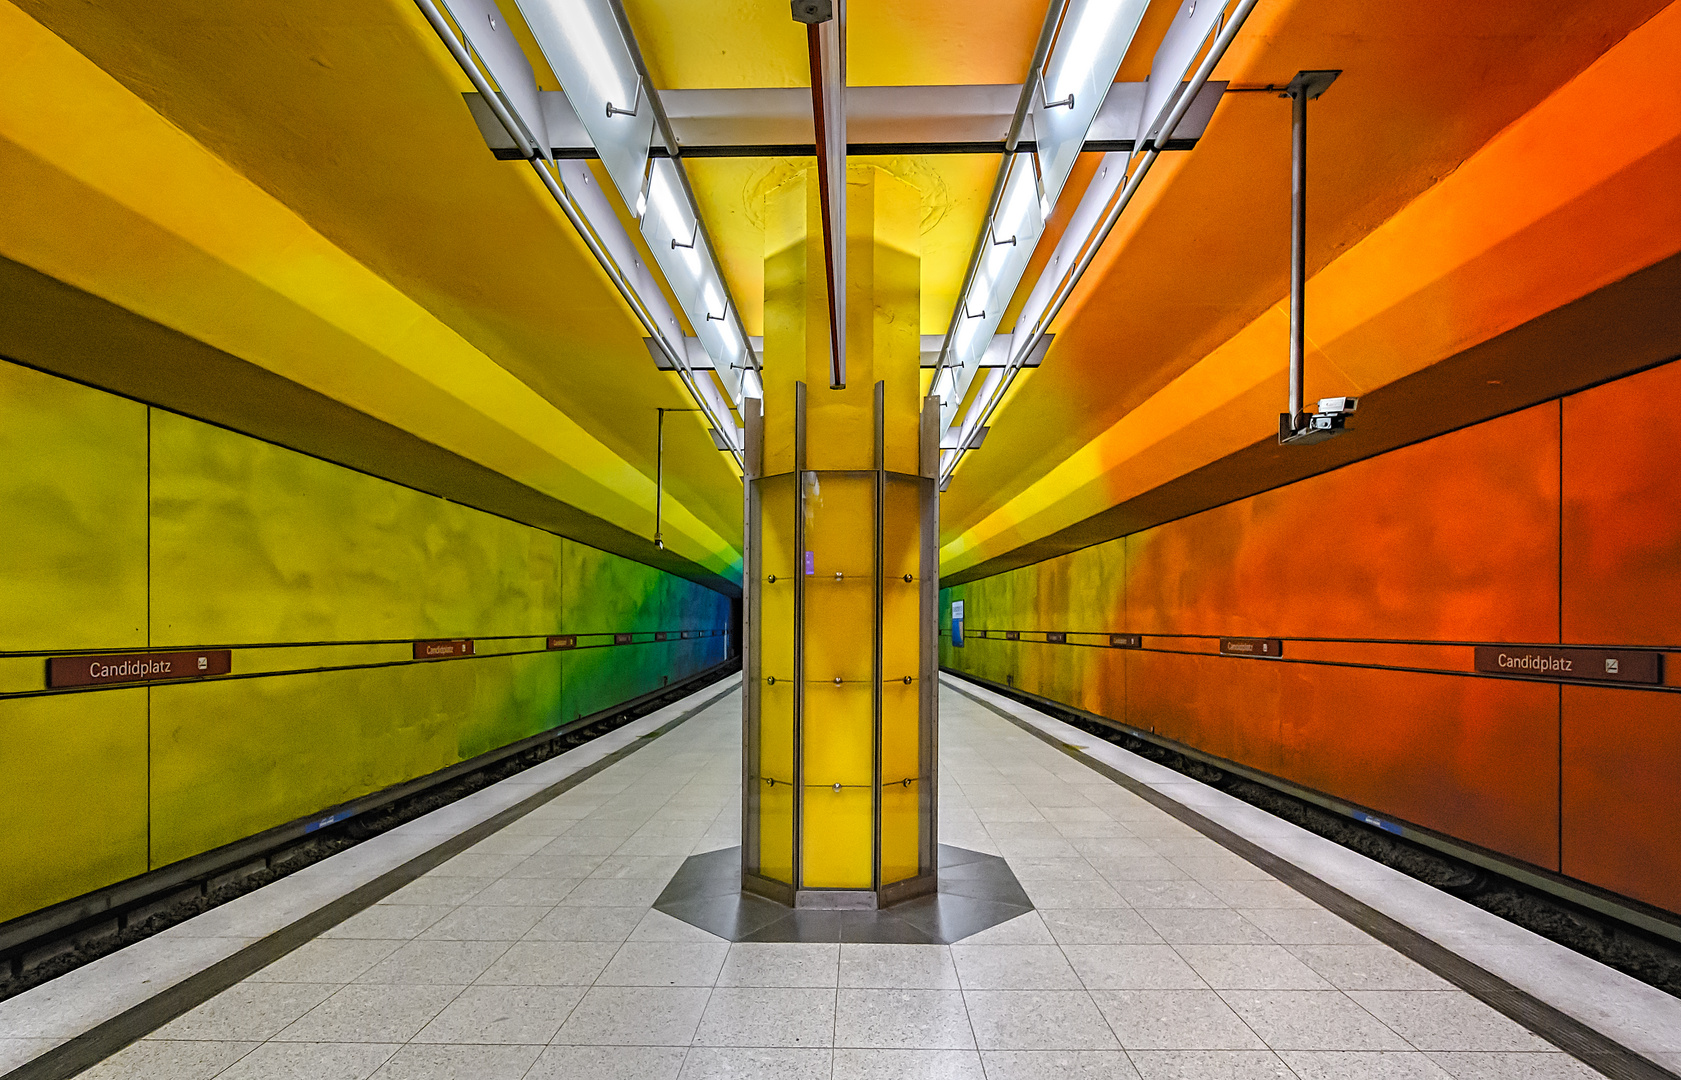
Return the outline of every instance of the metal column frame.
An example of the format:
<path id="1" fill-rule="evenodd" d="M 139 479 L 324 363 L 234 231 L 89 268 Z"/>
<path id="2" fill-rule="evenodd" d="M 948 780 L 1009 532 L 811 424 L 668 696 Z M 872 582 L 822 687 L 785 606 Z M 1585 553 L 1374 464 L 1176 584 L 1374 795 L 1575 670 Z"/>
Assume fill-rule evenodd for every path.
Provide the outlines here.
<path id="1" fill-rule="evenodd" d="M 938 401 L 932 397 L 924 400 L 917 475 L 888 472 L 885 449 L 885 382 L 877 382 L 874 395 L 874 469 L 813 471 L 807 468 L 806 385 L 795 383 L 794 554 L 793 730 L 792 883 L 777 882 L 760 875 L 760 789 L 757 781 L 762 715 L 761 605 L 764 574 L 762 545 L 762 482 L 773 478 L 763 475 L 763 420 L 757 407 L 744 412 L 747 491 L 744 504 L 744 630 L 748 646 L 744 660 L 744 702 L 742 883 L 744 890 L 796 907 L 811 899 L 820 907 L 881 907 L 935 891 L 937 883 L 938 737 L 937 729 L 938 603 L 937 535 Z M 804 756 L 806 575 L 805 568 L 807 489 L 820 476 L 870 477 L 874 492 L 872 675 L 872 875 L 869 889 L 806 889 L 803 882 L 804 810 L 807 782 Z M 914 484 L 919 497 L 918 611 L 921 622 L 918 641 L 919 825 L 917 874 L 900 882 L 885 883 L 881 880 L 883 767 L 885 548 L 886 490 L 894 482 Z"/>
<path id="2" fill-rule="evenodd" d="M 743 672 L 743 736 L 742 781 L 743 785 L 742 860 L 741 869 L 744 883 L 757 876 L 760 846 L 761 797 L 755 766 L 761 754 L 761 649 L 757 640 L 763 629 L 757 608 L 761 602 L 762 576 L 761 544 L 752 541 L 758 536 L 761 513 L 759 481 L 763 470 L 763 429 L 760 399 L 744 398 L 742 413 L 744 428 L 744 520 L 742 634 Z"/>
<path id="3" fill-rule="evenodd" d="M 792 739 L 794 792 L 791 816 L 793 833 L 791 840 L 793 901 L 797 902 L 803 879 L 803 818 L 805 787 L 803 739 L 806 676 L 804 651 L 805 597 L 805 537 L 807 458 L 807 387 L 803 381 L 796 381 L 795 388 L 794 537 L 795 541 L 794 608 Z"/>
<path id="4" fill-rule="evenodd" d="M 872 652 L 873 769 L 872 777 L 872 887 L 879 896 L 881 889 L 882 815 L 883 651 L 885 493 L 887 479 L 885 449 L 885 381 L 876 381 L 873 393 L 875 492 L 873 637 Z"/>
<path id="5" fill-rule="evenodd" d="M 919 452 L 919 472 L 923 479 L 922 557 L 920 591 L 922 627 L 920 656 L 921 704 L 924 719 L 923 750 L 929 775 L 925 783 L 923 813 L 927 824 L 920 864 L 923 873 L 936 877 L 938 868 L 939 701 L 938 697 L 939 641 L 939 576 L 938 569 L 940 436 L 941 402 L 931 395 L 923 403 Z"/>

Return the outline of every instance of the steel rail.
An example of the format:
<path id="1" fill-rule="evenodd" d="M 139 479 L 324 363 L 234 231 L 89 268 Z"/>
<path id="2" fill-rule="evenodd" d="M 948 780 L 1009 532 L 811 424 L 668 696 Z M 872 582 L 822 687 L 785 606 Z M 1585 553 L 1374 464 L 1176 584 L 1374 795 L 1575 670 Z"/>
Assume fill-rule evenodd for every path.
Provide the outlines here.
<path id="1" fill-rule="evenodd" d="M 1043 338 L 1069 298 L 1160 154 L 1160 150 L 1152 149 L 1147 151 L 1082 249 L 1078 258 L 1065 274 L 1045 309 L 1035 321 L 1023 345 L 1013 351 L 997 389 L 973 425 L 974 430 L 985 427 L 1004 398 L 1026 358 Z M 1182 91 L 1162 127 L 1158 143 L 1164 146 L 1197 97 L 1259 0 L 1240 0 L 1231 15 L 1218 30 L 1202 61 Z M 949 479 L 968 451 L 960 444 L 949 468 L 942 469 L 941 481 Z"/>

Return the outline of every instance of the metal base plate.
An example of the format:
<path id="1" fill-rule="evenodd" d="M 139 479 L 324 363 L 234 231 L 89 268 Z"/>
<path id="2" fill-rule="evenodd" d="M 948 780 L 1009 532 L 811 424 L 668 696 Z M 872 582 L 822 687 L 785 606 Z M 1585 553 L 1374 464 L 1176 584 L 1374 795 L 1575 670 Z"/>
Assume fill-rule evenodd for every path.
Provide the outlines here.
<path id="1" fill-rule="evenodd" d="M 654 903 L 653 908 L 731 941 L 949 944 L 1033 910 L 1030 900 L 1004 859 L 947 845 L 939 846 L 938 891 L 877 910 L 827 910 L 793 908 L 741 890 L 741 848 L 733 847 L 689 857 Z"/>

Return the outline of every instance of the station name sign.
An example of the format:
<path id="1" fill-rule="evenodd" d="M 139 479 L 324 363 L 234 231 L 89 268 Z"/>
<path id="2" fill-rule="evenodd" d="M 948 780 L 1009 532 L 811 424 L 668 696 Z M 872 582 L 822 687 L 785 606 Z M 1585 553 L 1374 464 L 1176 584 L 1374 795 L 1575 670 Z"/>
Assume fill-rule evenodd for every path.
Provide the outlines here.
<path id="1" fill-rule="evenodd" d="M 565 650 L 577 648 L 577 635 L 558 635 L 546 637 L 546 650 Z"/>
<path id="2" fill-rule="evenodd" d="M 1263 638 L 1220 638 L 1219 643 L 1219 651 L 1221 655 L 1277 658 L 1282 655 L 1282 640 Z"/>
<path id="3" fill-rule="evenodd" d="M 1109 645 L 1113 648 L 1138 649 L 1142 648 L 1142 637 L 1138 634 L 1109 634 Z"/>
<path id="4" fill-rule="evenodd" d="M 1061 644 L 1066 643 L 1066 632 L 1046 632 L 1046 639 L 1048 643 Z"/>
<path id="5" fill-rule="evenodd" d="M 226 674 L 231 671 L 231 650 L 209 650 L 135 654 L 113 654 L 55 657 L 48 660 L 48 686 L 53 688 L 104 685 L 195 678 Z"/>
<path id="6" fill-rule="evenodd" d="M 1634 650 L 1612 650 L 1497 645 L 1474 647 L 1474 669 L 1480 673 L 1539 676 L 1544 678 L 1649 684 L 1662 684 L 1662 653 Z"/>
<path id="7" fill-rule="evenodd" d="M 631 644 L 633 640 L 633 635 L 629 633 L 614 633 L 613 645 L 622 645 Z"/>
<path id="8" fill-rule="evenodd" d="M 446 640 L 425 640 L 413 642 L 413 659 L 433 659 L 468 656 L 474 655 L 474 642 L 469 639 L 450 639 Z"/>

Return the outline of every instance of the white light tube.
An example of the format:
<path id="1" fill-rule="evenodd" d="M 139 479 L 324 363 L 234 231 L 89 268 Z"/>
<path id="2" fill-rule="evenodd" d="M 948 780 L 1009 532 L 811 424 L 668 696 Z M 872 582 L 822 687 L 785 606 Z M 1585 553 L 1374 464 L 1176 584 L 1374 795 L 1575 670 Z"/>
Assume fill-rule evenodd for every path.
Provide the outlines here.
<path id="1" fill-rule="evenodd" d="M 631 240 L 584 161 L 550 161 L 545 133 L 531 147 L 528 137 L 544 131 L 537 88 L 524 52 L 510 53 L 506 47 L 512 40 L 490 0 L 455 0 L 450 13 L 467 40 L 465 46 L 433 0 L 415 0 L 425 17 L 512 138 L 534 155 L 528 162 L 569 219 L 645 330 L 670 359 L 684 385 L 713 426 L 722 431 L 737 431 L 730 410 L 707 375 L 690 369 L 680 327 L 656 282 L 649 276 Z M 495 80 L 499 94 L 486 82 L 485 73 Z M 740 465 L 741 446 L 730 448 Z M 527 117 L 520 107 L 537 110 Z M 499 41 L 497 34 L 508 35 L 509 41 Z M 486 33 L 477 32 L 481 20 Z"/>
<path id="2" fill-rule="evenodd" d="M 941 358 L 941 368 L 954 367 L 953 399 L 964 396 L 1032 257 L 1035 247 L 1063 189 L 1147 7 L 1148 0 L 1068 0 L 1041 69 L 1030 74 L 1028 115 L 1036 145 L 1032 155 L 1016 154 L 1008 161 L 1000 198 L 980 240 L 982 248 L 964 292 L 964 307 L 955 312 L 951 346 Z M 958 423 L 957 400 L 942 399 L 941 421 L 946 428 Z M 974 329 L 961 323 L 982 310 L 987 314 Z"/>
<path id="3" fill-rule="evenodd" d="M 975 425 L 988 424 L 1026 358 L 1037 347 L 1159 155 L 1159 145 L 1144 151 L 1134 167 L 1129 154 L 1107 154 L 1042 277 L 1026 300 L 1011 341 L 1011 357 L 995 387 L 977 396 L 970 417 Z M 1224 2 L 1209 0 L 1183 0 L 1175 21 L 1154 58 L 1140 133 L 1165 144 L 1205 84 L 1259 0 L 1236 0 L 1230 19 L 1222 21 Z M 960 447 L 941 462 L 942 483 L 946 482 L 966 452 Z M 1162 102 L 1158 119 L 1151 120 L 1151 85 Z M 1210 34 L 1215 35 L 1205 54 L 1202 49 Z"/>

